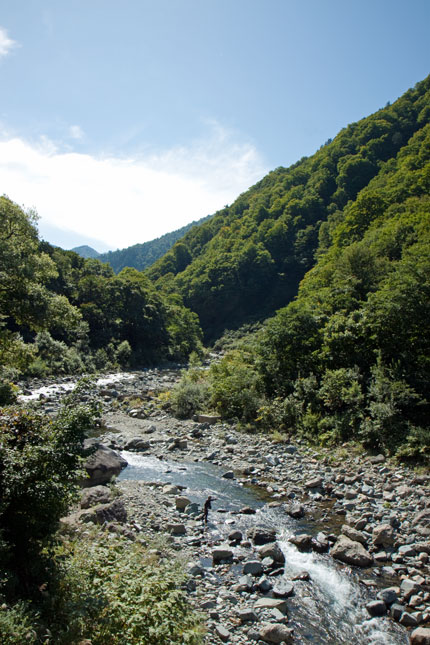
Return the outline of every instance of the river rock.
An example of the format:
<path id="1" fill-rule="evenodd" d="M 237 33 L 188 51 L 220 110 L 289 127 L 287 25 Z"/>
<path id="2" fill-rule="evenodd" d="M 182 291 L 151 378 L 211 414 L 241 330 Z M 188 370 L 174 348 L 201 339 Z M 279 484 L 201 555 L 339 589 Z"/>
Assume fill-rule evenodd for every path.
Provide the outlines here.
<path id="1" fill-rule="evenodd" d="M 416 594 L 420 591 L 421 587 L 417 582 L 408 578 L 402 580 L 400 587 L 400 591 L 403 598 L 407 599 Z"/>
<path id="2" fill-rule="evenodd" d="M 127 520 L 127 513 L 123 501 L 120 499 L 115 499 L 114 501 L 108 504 L 102 504 L 81 512 L 79 519 L 83 522 L 92 522 L 96 524 L 104 524 L 110 522 L 114 522 L 125 523 Z"/>
<path id="3" fill-rule="evenodd" d="M 248 531 L 248 537 L 253 540 L 255 545 L 262 545 L 274 542 L 276 538 L 276 530 L 274 529 L 262 527 L 254 527 Z"/>
<path id="4" fill-rule="evenodd" d="M 393 545 L 394 541 L 394 532 L 392 526 L 389 524 L 381 524 L 374 527 L 372 534 L 372 540 L 374 545 L 378 545 L 389 546 Z"/>
<path id="5" fill-rule="evenodd" d="M 301 519 L 305 514 L 305 510 L 302 504 L 296 502 L 288 505 L 285 505 L 285 509 L 288 515 L 294 519 Z"/>
<path id="6" fill-rule="evenodd" d="M 360 567 L 369 567 L 373 562 L 373 558 L 360 543 L 349 539 L 348 537 L 341 535 L 331 550 L 332 557 L 345 563 Z"/>
<path id="7" fill-rule="evenodd" d="M 277 644 L 284 643 L 288 644 L 293 642 L 293 630 L 284 625 L 280 623 L 266 623 L 260 628 L 259 635 L 260 639 L 267 643 Z"/>
<path id="8" fill-rule="evenodd" d="M 212 556 L 214 564 L 226 560 L 231 560 L 233 556 L 233 552 L 230 548 L 226 547 L 218 547 L 212 550 Z"/>
<path id="9" fill-rule="evenodd" d="M 287 609 L 287 604 L 284 600 L 275 598 L 263 597 L 257 600 L 254 605 L 254 609 L 272 609 L 276 608 L 284 614 L 286 613 Z"/>
<path id="10" fill-rule="evenodd" d="M 185 535 L 186 533 L 186 528 L 184 524 L 180 523 L 169 523 L 167 526 L 168 531 L 173 535 L 179 536 L 181 535 Z"/>
<path id="11" fill-rule="evenodd" d="M 410 645 L 430 645 L 430 629 L 421 627 L 416 628 L 411 634 L 410 639 Z"/>
<path id="12" fill-rule="evenodd" d="M 81 481 L 82 488 L 85 488 L 108 483 L 114 476 L 118 476 L 120 473 L 128 464 L 126 460 L 114 451 L 98 443 L 96 451 L 89 456 L 84 464 L 85 469 L 88 474 L 88 478 Z"/>
<path id="13" fill-rule="evenodd" d="M 258 549 L 259 556 L 263 559 L 267 557 L 272 558 L 274 562 L 283 563 L 285 562 L 285 557 L 282 551 L 277 543 L 273 542 L 274 543 L 269 543 L 262 546 Z"/>
<path id="14" fill-rule="evenodd" d="M 139 452 L 148 450 L 150 447 L 150 442 L 140 437 L 134 437 L 128 441 L 125 445 L 126 450 Z"/>
<path id="15" fill-rule="evenodd" d="M 185 510 L 190 503 L 192 503 L 190 499 L 184 496 L 179 496 L 175 498 L 175 505 L 177 510 Z"/>
<path id="16" fill-rule="evenodd" d="M 393 587 L 385 588 L 378 592 L 377 598 L 381 600 L 388 606 L 390 606 L 398 601 L 398 589 Z"/>
<path id="17" fill-rule="evenodd" d="M 387 612 L 387 608 L 385 604 L 382 600 L 374 600 L 366 604 L 366 608 L 370 616 L 374 617 L 378 616 L 384 616 Z"/>
<path id="18" fill-rule="evenodd" d="M 93 506 L 100 504 L 104 504 L 109 503 L 112 499 L 112 491 L 106 486 L 99 485 L 90 488 L 84 489 L 82 493 L 80 505 L 82 509 L 87 509 Z"/>
<path id="19" fill-rule="evenodd" d="M 367 545 L 367 541 L 365 535 L 360 531 L 346 524 L 344 524 L 341 529 L 341 533 L 350 539 L 359 542 L 365 546 Z"/>
<path id="20" fill-rule="evenodd" d="M 245 608 L 237 610 L 237 615 L 239 619 L 242 623 L 249 622 L 255 622 L 259 619 L 258 618 L 255 612 L 250 608 Z"/>
<path id="21" fill-rule="evenodd" d="M 312 536 L 308 534 L 303 533 L 303 534 L 294 535 L 289 538 L 288 541 L 293 544 L 301 551 L 307 551 L 311 550 L 312 544 Z"/>
<path id="22" fill-rule="evenodd" d="M 294 592 L 294 585 L 289 581 L 284 578 L 278 580 L 273 587 L 273 594 L 277 597 L 284 598 L 292 596 Z"/>
<path id="23" fill-rule="evenodd" d="M 314 477 L 314 478 L 307 480 L 304 484 L 306 488 L 311 489 L 318 488 L 322 486 L 323 481 L 321 477 Z"/>
<path id="24" fill-rule="evenodd" d="M 238 543 L 242 541 L 242 536 L 243 538 L 242 532 L 238 530 L 234 530 L 228 534 L 228 541 Z"/>
<path id="25" fill-rule="evenodd" d="M 224 642 L 228 642 L 230 640 L 231 634 L 226 628 L 221 625 L 216 625 L 215 627 L 215 631 L 216 635 L 220 638 L 220 640 Z"/>
<path id="26" fill-rule="evenodd" d="M 245 575 L 248 574 L 255 575 L 253 576 L 260 575 L 263 571 L 263 567 L 260 561 L 258 560 L 251 560 L 247 562 L 246 562 L 243 567 L 243 572 Z"/>

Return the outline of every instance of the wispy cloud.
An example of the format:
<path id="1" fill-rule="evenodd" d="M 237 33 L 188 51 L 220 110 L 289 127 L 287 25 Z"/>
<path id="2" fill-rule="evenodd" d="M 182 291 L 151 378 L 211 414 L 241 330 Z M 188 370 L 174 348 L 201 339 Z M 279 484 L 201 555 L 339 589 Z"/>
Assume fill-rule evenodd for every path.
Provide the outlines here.
<path id="1" fill-rule="evenodd" d="M 36 145 L 17 137 L 4 137 L 0 142 L 0 191 L 18 203 L 37 209 L 42 222 L 101 240 L 113 248 L 120 248 L 152 239 L 215 211 L 233 200 L 268 171 L 258 152 L 252 144 L 238 140 L 234 134 L 213 123 L 206 137 L 187 146 L 174 148 L 155 155 L 127 158 L 100 156 L 63 151 L 45 139 Z"/>
<path id="2" fill-rule="evenodd" d="M 79 125 L 71 125 L 69 128 L 69 134 L 70 138 L 77 140 L 80 140 L 84 138 L 84 133 L 82 129 Z"/>
<path id="3" fill-rule="evenodd" d="M 18 43 L 10 38 L 7 32 L 4 28 L 0 26 L 0 59 L 4 58 L 10 53 L 12 49 L 18 45 Z"/>

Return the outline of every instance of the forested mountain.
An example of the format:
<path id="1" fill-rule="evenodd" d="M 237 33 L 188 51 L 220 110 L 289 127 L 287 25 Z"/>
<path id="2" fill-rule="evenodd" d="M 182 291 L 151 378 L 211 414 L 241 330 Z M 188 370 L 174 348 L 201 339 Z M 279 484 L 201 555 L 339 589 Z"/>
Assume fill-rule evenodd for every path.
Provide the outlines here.
<path id="1" fill-rule="evenodd" d="M 265 313 L 269 304 L 292 301 L 264 324 L 263 329 L 211 368 L 201 389 L 205 405 L 217 409 L 222 415 L 327 443 L 355 440 L 384 452 L 415 458 L 430 454 L 430 76 L 389 106 L 341 131 L 334 141 L 288 170 L 278 169 L 199 229 L 193 231 L 148 272 L 167 287 L 170 281 L 200 315 L 207 335 L 216 334 L 228 320 L 225 311 L 237 321 L 245 314 Z M 299 281 L 312 264 L 297 290 Z M 188 385 L 183 383 L 182 399 Z"/>
<path id="2" fill-rule="evenodd" d="M 207 339 L 213 339 L 225 329 L 240 325 L 243 321 L 266 317 L 295 297 L 300 282 L 308 270 L 314 266 L 316 255 L 324 252 L 330 243 L 330 230 L 351 210 L 361 191 L 374 179 L 387 173 L 413 135 L 419 132 L 429 121 L 429 78 L 394 102 L 372 115 L 345 128 L 311 157 L 302 159 L 289 168 L 279 168 L 270 173 L 228 207 L 220 211 L 206 223 L 189 231 L 168 253 L 147 270 L 147 275 L 168 292 L 180 292 L 186 305 L 198 314 Z M 364 220 L 356 234 L 364 232 L 366 223 L 385 205 L 369 203 Z"/>
<path id="3" fill-rule="evenodd" d="M 37 375 L 52 373 L 92 371 L 115 365 L 143 365 L 167 359 L 184 360 L 200 343 L 200 331 L 196 315 L 183 307 L 180 297 L 160 295 L 146 276 L 134 269 L 125 269 L 117 277 L 110 266 L 93 259 L 85 259 L 71 251 L 66 251 L 39 240 L 36 225 L 37 218 L 32 212 L 27 213 L 6 197 L 0 197 L 0 380 L 6 369 Z"/>
<path id="4" fill-rule="evenodd" d="M 100 255 L 101 254 L 91 247 L 87 245 L 83 245 L 81 246 L 75 247 L 71 250 L 86 259 L 90 258 L 94 259 L 100 256 Z"/>
<path id="5" fill-rule="evenodd" d="M 115 273 L 119 273 L 123 268 L 128 267 L 143 270 L 150 266 L 172 248 L 176 241 L 182 237 L 194 226 L 201 224 L 211 217 L 207 216 L 191 223 L 181 228 L 150 241 L 143 243 L 134 245 L 121 250 L 111 251 L 95 256 L 101 261 L 110 264 Z"/>

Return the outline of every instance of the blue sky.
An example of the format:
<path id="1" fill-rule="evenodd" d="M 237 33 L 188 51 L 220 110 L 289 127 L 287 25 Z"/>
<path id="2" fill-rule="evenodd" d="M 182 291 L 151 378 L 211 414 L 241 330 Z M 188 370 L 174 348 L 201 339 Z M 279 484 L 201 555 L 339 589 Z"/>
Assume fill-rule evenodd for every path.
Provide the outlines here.
<path id="1" fill-rule="evenodd" d="M 315 150 L 347 124 L 360 119 L 392 101 L 430 72 L 430 2 L 426 0 L 341 0 L 67 0 L 1 0 L 0 5 L 0 191 L 22 205 L 38 209 L 41 236 L 66 248 L 86 242 L 101 251 L 146 241 L 210 213 L 232 201 L 269 170 L 281 165 L 287 166 Z"/>

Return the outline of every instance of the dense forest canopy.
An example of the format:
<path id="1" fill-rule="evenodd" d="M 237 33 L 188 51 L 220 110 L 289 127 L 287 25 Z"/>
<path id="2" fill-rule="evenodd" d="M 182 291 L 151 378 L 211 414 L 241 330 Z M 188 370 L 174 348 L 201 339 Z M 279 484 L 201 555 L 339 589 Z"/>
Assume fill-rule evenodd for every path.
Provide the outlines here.
<path id="1" fill-rule="evenodd" d="M 183 306 L 180 296 L 160 294 L 149 279 L 135 269 L 124 269 L 117 277 L 110 266 L 93 259 L 85 259 L 70 251 L 64 251 L 38 239 L 35 214 L 24 210 L 5 196 L 0 198 L 0 357 L 2 368 L 11 368 L 35 375 L 92 371 L 114 365 L 145 365 L 164 360 L 185 360 L 192 350 L 200 347 L 200 331 L 197 316 Z"/>
<path id="2" fill-rule="evenodd" d="M 180 292 L 186 305 L 198 314 L 207 339 L 214 339 L 226 329 L 238 326 L 248 320 L 265 318 L 294 298 L 301 280 L 315 263 L 315 254 L 320 255 L 332 242 L 329 231 L 344 217 L 344 210 L 348 204 L 347 217 L 353 217 L 352 205 L 372 179 L 384 176 L 413 135 L 421 130 L 429 120 L 429 78 L 394 102 L 372 115 L 345 128 L 311 157 L 302 159 L 289 168 L 279 168 L 270 173 L 228 207 L 220 211 L 208 222 L 191 230 L 162 258 L 147 270 L 147 274 L 168 292 Z M 354 234 L 358 239 L 378 211 L 385 210 L 384 202 L 368 201 L 365 208 L 362 197 L 359 201 L 362 221 L 355 223 Z"/>
<path id="3" fill-rule="evenodd" d="M 207 216 L 197 221 L 194 221 L 179 229 L 168 233 L 153 240 L 144 243 L 138 244 L 119 250 L 106 252 L 107 253 L 97 254 L 97 258 L 101 261 L 110 264 L 116 274 L 126 267 L 134 268 L 141 271 L 150 266 L 172 248 L 176 241 L 185 235 L 193 226 L 197 226 L 208 220 L 211 216 Z M 85 257 L 90 257 L 85 255 L 81 253 Z"/>

